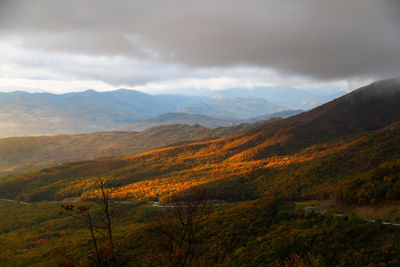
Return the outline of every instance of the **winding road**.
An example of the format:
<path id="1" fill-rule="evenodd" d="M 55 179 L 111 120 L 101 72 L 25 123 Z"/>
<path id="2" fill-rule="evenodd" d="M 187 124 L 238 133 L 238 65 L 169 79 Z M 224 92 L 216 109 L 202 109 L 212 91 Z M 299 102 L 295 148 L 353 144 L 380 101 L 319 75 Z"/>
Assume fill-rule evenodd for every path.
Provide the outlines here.
<path id="1" fill-rule="evenodd" d="M 318 210 L 316 206 L 306 206 L 302 208 L 307 211 L 310 211 L 318 213 L 323 213 L 323 211 Z M 390 225 L 400 227 L 400 223 L 393 223 L 384 221 L 380 221 L 380 223 L 386 225 Z M 338 217 L 346 216 L 346 214 L 336 213 L 333 214 L 336 216 L 340 216 Z M 377 220 L 363 218 L 364 220 L 375 223 Z M 302 204 L 300 203 L 295 203 L 298 204 Z"/>
<path id="2" fill-rule="evenodd" d="M 21 201 L 18 201 L 10 199 L 6 199 L 0 198 L 0 201 L 13 202 L 17 202 L 17 203 L 25 205 L 32 204 L 32 203 L 25 202 Z"/>
<path id="3" fill-rule="evenodd" d="M 0 198 L 0 201 L 7 202 L 11 202 L 18 203 L 23 205 L 27 205 L 34 204 L 32 203 L 10 199 Z M 162 205 L 161 203 L 157 202 L 150 202 L 150 203 L 152 207 L 165 208 L 172 208 L 177 206 L 169 205 Z M 307 211 L 310 211 L 319 213 L 323 213 L 322 211 L 318 210 L 316 206 L 304 206 L 303 209 Z M 400 223 L 394 223 L 383 221 L 379 222 L 385 225 L 390 225 L 400 227 Z M 336 213 L 333 214 L 336 216 L 346 216 L 346 214 Z M 373 222 L 377 222 L 377 220 L 369 219 L 365 219 L 366 221 Z M 215 204 L 213 205 L 219 206 L 225 204 Z M 76 202 L 75 198 L 73 201 L 68 201 L 71 202 Z M 118 203 L 128 203 L 126 202 L 115 202 Z M 61 202 L 68 202 L 66 201 L 58 201 Z M 294 203 L 297 204 L 303 204 L 301 203 Z M 53 203 L 56 201 L 50 201 Z M 69 199 L 67 200 L 71 200 L 73 199 Z"/>

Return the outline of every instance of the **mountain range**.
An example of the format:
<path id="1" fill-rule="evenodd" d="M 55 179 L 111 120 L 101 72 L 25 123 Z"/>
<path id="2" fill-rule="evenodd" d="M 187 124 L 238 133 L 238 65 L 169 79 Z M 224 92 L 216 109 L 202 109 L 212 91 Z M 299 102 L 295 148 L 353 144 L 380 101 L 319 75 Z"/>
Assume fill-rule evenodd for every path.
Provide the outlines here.
<path id="1" fill-rule="evenodd" d="M 218 119 L 211 117 L 203 115 L 198 114 L 182 113 L 168 113 L 152 118 L 133 123 L 125 124 L 117 128 L 117 130 L 126 131 L 140 131 L 148 129 L 154 127 L 163 125 L 184 124 L 189 125 L 193 125 L 197 124 L 205 127 L 210 128 L 227 127 L 247 123 L 253 123 L 265 121 L 273 119 L 285 118 L 291 116 L 298 114 L 303 112 L 303 110 L 287 110 L 268 114 L 260 115 L 255 117 L 247 118 L 249 119 L 238 120 Z"/>
<path id="2" fill-rule="evenodd" d="M 109 92 L 97 92 L 93 90 L 82 92 L 57 95 L 48 93 L 29 93 L 20 91 L 9 93 L 0 93 L 0 137 L 36 135 L 71 134 L 88 133 L 102 131 L 111 131 L 124 125 L 142 121 L 141 126 L 133 129 L 145 129 L 151 126 L 171 124 L 170 115 L 164 115 L 166 122 L 148 123 L 150 118 L 159 117 L 152 120 L 159 120 L 161 115 L 171 113 L 183 113 L 206 116 L 194 119 L 195 115 L 186 120 L 178 119 L 179 123 L 191 124 L 193 120 L 206 127 L 219 127 L 241 123 L 247 119 L 259 116 L 269 116 L 273 113 L 298 109 L 298 107 L 310 107 L 310 105 L 300 105 L 297 101 L 318 104 L 333 99 L 335 95 L 325 95 L 321 96 L 301 89 L 292 88 L 283 90 L 273 89 L 265 91 L 259 87 L 252 90 L 240 89 L 222 90 L 206 96 L 201 96 L 174 94 L 151 95 L 136 91 L 123 89 Z M 145 127 L 146 122 L 149 126 Z"/>

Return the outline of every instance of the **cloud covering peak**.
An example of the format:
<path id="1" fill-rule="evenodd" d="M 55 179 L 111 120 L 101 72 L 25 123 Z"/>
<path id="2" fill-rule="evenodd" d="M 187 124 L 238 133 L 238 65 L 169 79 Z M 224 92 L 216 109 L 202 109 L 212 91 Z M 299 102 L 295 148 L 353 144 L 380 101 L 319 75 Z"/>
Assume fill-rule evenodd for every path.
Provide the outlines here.
<path id="1" fill-rule="evenodd" d="M 245 67 L 271 70 L 281 74 L 303 76 L 318 80 L 333 80 L 357 77 L 376 77 L 397 76 L 400 72 L 400 3 L 394 0 L 339 0 L 331 1 L 309 0 L 254 0 L 250 1 L 238 0 L 204 0 L 200 1 L 168 0 L 127 1 L 123 0 L 62 1 L 46 0 L 38 1 L 4 0 L 0 4 L 0 38 L 23 49 L 97 57 L 121 57 L 142 62 L 151 62 L 155 64 L 170 64 L 175 68 L 196 69 Z M 125 83 L 132 82 L 125 79 Z"/>

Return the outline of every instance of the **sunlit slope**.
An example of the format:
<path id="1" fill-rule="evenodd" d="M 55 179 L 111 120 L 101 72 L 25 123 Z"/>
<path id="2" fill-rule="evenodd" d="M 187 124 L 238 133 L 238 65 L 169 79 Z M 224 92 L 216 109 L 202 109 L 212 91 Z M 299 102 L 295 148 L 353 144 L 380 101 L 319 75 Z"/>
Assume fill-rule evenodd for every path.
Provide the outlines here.
<path id="1" fill-rule="evenodd" d="M 197 125 L 190 126 L 180 125 L 159 126 L 140 132 L 101 132 L 90 134 L 31 137 L 26 137 L 8 138 L 0 139 L 0 175 L 20 173 L 24 171 L 36 170 L 46 167 L 65 162 L 84 160 L 91 160 L 103 157 L 111 157 L 133 155 L 159 147 L 179 143 L 205 139 L 215 138 L 239 132 L 251 128 L 251 124 L 245 124 L 224 128 L 210 129 Z"/>
<path id="2" fill-rule="evenodd" d="M 233 198 L 251 198 L 267 194 L 288 198 L 305 198 L 313 196 L 324 197 L 335 192 L 337 185 L 344 179 L 350 179 L 353 173 L 367 171 L 374 168 L 387 161 L 392 161 L 398 157 L 399 124 L 392 124 L 400 119 L 400 90 L 398 81 L 391 80 L 374 83 L 308 112 L 263 126 L 229 137 L 157 150 L 130 157 L 71 163 L 48 169 L 23 175 L 0 183 L 0 195 L 33 201 L 47 199 L 61 199 L 73 196 L 87 196 L 86 191 L 92 187 L 94 176 L 108 176 L 113 177 L 118 188 L 115 193 L 115 197 L 126 198 L 154 199 L 196 186 L 207 186 L 216 197 Z"/>
<path id="3" fill-rule="evenodd" d="M 400 148 L 400 122 L 386 128 L 347 142 L 342 141 L 307 148 L 298 153 L 281 156 L 272 156 L 257 160 L 238 161 L 234 158 L 210 151 L 210 146 L 218 146 L 221 141 L 205 142 L 147 152 L 138 156 L 71 163 L 27 174 L 0 182 L 0 197 L 18 198 L 31 201 L 62 199 L 77 196 L 88 197 L 87 193 L 93 186 L 95 176 L 114 177 L 116 188 L 115 197 L 127 199 L 155 199 L 197 186 L 205 186 L 212 197 L 228 199 L 247 199 L 268 195 L 288 199 L 321 198 L 335 195 L 342 182 L 379 167 L 384 163 L 398 161 Z"/>

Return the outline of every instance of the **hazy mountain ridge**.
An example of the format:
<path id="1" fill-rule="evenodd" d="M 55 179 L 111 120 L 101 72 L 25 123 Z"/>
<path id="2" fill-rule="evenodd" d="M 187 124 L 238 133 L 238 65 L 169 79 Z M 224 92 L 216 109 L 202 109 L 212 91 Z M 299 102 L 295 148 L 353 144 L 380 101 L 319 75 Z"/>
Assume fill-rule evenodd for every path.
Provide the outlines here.
<path id="1" fill-rule="evenodd" d="M 184 94 L 188 91 L 192 92 L 195 95 L 206 97 L 221 98 L 227 98 L 229 99 L 241 97 L 248 97 L 265 99 L 275 104 L 283 106 L 292 109 L 311 109 L 328 101 L 346 94 L 347 92 L 334 86 L 327 87 L 329 86 L 314 88 L 295 88 L 295 87 L 280 85 L 282 86 L 258 86 L 251 88 L 235 88 L 216 90 L 198 90 L 190 88 L 180 89 L 182 90 L 174 89 L 170 89 L 166 91 L 172 93 Z"/>
<path id="2" fill-rule="evenodd" d="M 288 86 L 259 86 L 247 89 L 245 88 L 235 88 L 203 92 L 202 96 L 210 96 L 216 98 L 227 98 L 229 99 L 241 97 L 251 97 L 264 99 L 276 104 L 292 109 L 311 109 L 328 101 L 346 94 L 346 92 L 336 87 L 322 88 L 315 89 L 307 88 L 309 89 L 296 88 Z"/>
<path id="3" fill-rule="evenodd" d="M 0 93 L 0 114 L 1 122 L 12 122 L 15 127 L 0 128 L 0 136 L 35 135 L 67 133 L 82 133 L 99 131 L 112 129 L 121 124 L 136 121 L 163 113 L 166 110 L 178 108 L 169 101 L 163 101 L 157 97 L 131 90 L 120 90 L 101 93 L 91 90 L 79 93 L 69 93 L 60 95 L 56 95 L 45 93 L 39 93 L 31 94 L 23 92 L 7 93 Z"/>
<path id="4" fill-rule="evenodd" d="M 207 103 L 203 103 L 199 104 L 189 105 L 183 108 L 183 111 L 188 113 L 197 114 L 208 115 L 212 117 L 224 119 L 232 119 L 236 120 L 245 119 L 259 115 L 266 114 L 287 110 L 288 108 L 275 104 L 264 99 L 259 98 L 247 97 L 238 97 L 234 98 L 213 98 Z"/>
<path id="5" fill-rule="evenodd" d="M 159 116 L 145 120 L 120 126 L 115 130 L 134 131 L 141 131 L 149 128 L 158 126 L 163 125 L 184 124 L 191 125 L 198 124 L 205 127 L 210 128 L 225 127 L 232 126 L 239 123 L 238 121 L 230 120 L 218 119 L 203 115 L 198 114 L 180 113 L 166 113 Z"/>
<path id="6" fill-rule="evenodd" d="M 163 125 L 184 124 L 191 125 L 198 124 L 205 127 L 209 128 L 228 127 L 241 124 L 248 123 L 253 123 L 265 121 L 272 119 L 276 120 L 277 119 L 284 118 L 298 114 L 304 111 L 302 110 L 288 110 L 284 111 L 261 115 L 241 120 L 233 120 L 219 119 L 203 115 L 198 114 L 182 113 L 167 113 L 156 117 L 141 121 L 133 123 L 125 124 L 117 128 L 116 130 L 129 131 L 140 131 L 154 127 Z"/>
<path id="7" fill-rule="evenodd" d="M 290 105 L 285 107 L 270 101 L 267 95 L 263 98 L 256 95 L 250 97 L 247 89 L 235 90 L 239 94 L 233 95 L 228 94 L 217 96 L 196 96 L 173 94 L 151 95 L 132 90 L 121 89 L 116 91 L 106 92 L 97 92 L 93 90 L 82 92 L 57 95 L 46 93 L 28 93 L 24 92 L 0 93 L 0 137 L 38 135 L 73 134 L 112 130 L 122 125 L 145 120 L 170 112 L 181 112 L 202 115 L 228 121 L 235 120 L 242 120 L 266 114 L 292 109 Z M 291 95 L 284 91 L 277 90 L 274 94 L 286 99 L 296 98 L 297 94 Z M 230 125 L 224 122 L 218 125 L 211 123 L 212 127 L 225 126 Z M 302 90 L 293 88 L 294 93 Z"/>

